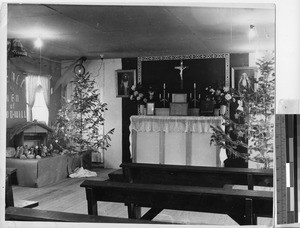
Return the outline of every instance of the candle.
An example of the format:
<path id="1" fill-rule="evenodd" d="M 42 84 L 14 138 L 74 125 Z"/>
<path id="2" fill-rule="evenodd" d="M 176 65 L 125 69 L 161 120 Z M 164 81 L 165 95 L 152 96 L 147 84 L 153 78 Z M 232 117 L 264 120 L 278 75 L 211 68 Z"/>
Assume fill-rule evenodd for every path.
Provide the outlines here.
<path id="1" fill-rule="evenodd" d="M 192 99 L 192 93 L 190 93 L 190 99 Z"/>
<path id="2" fill-rule="evenodd" d="M 200 96 L 201 96 L 199 93 L 199 98 L 200 100 Z"/>
<path id="3" fill-rule="evenodd" d="M 169 92 L 168 94 L 168 100 L 169 98 Z"/>
<path id="4" fill-rule="evenodd" d="M 164 90 L 166 87 L 165 82 L 163 85 Z"/>
<path id="5" fill-rule="evenodd" d="M 161 101 L 161 94 L 159 94 L 159 98 Z"/>
<path id="6" fill-rule="evenodd" d="M 196 88 L 196 83 L 194 83 L 194 88 Z"/>

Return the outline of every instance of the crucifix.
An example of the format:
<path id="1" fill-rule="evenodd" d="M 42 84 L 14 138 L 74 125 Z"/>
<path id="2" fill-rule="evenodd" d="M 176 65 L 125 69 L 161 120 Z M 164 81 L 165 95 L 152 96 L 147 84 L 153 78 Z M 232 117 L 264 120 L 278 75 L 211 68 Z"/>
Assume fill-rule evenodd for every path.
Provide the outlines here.
<path id="1" fill-rule="evenodd" d="M 182 91 L 183 89 L 183 70 L 187 69 L 189 67 L 187 66 L 183 66 L 183 61 L 181 60 L 180 66 L 177 66 L 173 69 L 176 69 L 180 71 L 179 73 L 180 75 L 181 83 L 181 87 L 180 85 Z"/>

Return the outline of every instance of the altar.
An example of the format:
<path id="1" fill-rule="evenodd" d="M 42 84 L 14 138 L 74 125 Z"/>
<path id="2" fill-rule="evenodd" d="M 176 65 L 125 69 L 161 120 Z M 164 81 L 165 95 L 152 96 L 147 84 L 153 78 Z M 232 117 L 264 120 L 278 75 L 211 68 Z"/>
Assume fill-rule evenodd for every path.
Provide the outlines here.
<path id="1" fill-rule="evenodd" d="M 214 144 L 210 145 L 210 139 L 213 132 L 210 127 L 211 125 L 223 127 L 222 123 L 223 119 L 221 116 L 146 116 L 141 115 L 139 116 L 131 116 L 130 131 L 131 154 L 132 162 L 143 163 L 165 164 L 199 166 L 209 166 L 218 167 L 222 166 L 225 159 L 225 151 L 218 148 Z"/>

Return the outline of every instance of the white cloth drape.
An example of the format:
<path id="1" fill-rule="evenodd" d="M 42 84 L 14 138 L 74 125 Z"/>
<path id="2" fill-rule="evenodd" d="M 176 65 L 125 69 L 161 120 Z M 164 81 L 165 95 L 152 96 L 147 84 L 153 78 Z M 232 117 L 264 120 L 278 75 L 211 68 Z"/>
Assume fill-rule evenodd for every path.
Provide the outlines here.
<path id="1" fill-rule="evenodd" d="M 162 164 L 198 165 L 211 166 L 223 166 L 224 161 L 227 157 L 224 150 L 209 144 L 213 131 L 210 126 L 225 128 L 222 124 L 224 121 L 221 116 L 142 116 L 131 116 L 130 131 L 130 151 L 133 162 L 140 162 Z"/>
<path id="2" fill-rule="evenodd" d="M 40 85 L 42 88 L 43 94 L 45 101 L 46 104 L 49 110 L 50 100 L 50 77 L 48 76 L 39 76 L 39 81 Z"/>
<path id="3" fill-rule="evenodd" d="M 28 75 L 26 78 L 26 90 L 27 108 L 27 119 L 28 121 L 32 121 L 32 108 L 34 104 L 35 100 L 35 97 L 36 91 L 38 87 L 38 83 L 37 76 L 33 75 Z"/>
<path id="4" fill-rule="evenodd" d="M 35 97 L 36 93 L 37 92 L 41 90 L 43 93 L 44 98 L 47 106 L 49 109 L 50 101 L 50 78 L 51 77 L 47 76 L 28 75 L 26 78 L 26 88 L 27 108 L 27 119 L 28 121 L 32 121 L 32 109 L 35 101 Z"/>

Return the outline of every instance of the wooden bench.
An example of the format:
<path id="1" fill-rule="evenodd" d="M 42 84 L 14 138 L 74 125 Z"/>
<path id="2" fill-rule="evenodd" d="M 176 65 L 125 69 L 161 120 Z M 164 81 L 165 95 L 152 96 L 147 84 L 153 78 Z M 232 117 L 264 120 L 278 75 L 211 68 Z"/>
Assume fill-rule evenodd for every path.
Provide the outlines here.
<path id="1" fill-rule="evenodd" d="M 240 224 L 251 225 L 256 223 L 258 214 L 272 218 L 273 200 L 272 192 L 247 190 L 237 190 L 218 188 L 192 186 L 153 184 L 147 184 L 105 181 L 86 180 L 79 186 L 85 187 L 88 204 L 88 214 L 93 215 L 98 215 L 97 201 L 119 202 L 124 203 L 128 208 L 128 218 L 151 220 L 164 209 L 169 209 L 193 211 L 218 213 L 227 214 Z M 141 207 L 149 207 L 151 208 L 145 215 L 141 216 Z"/>
<path id="2" fill-rule="evenodd" d="M 253 190 L 254 186 L 262 186 L 273 187 L 273 169 L 258 169 L 236 168 L 214 167 L 189 166 L 169 165 L 156 164 L 136 163 L 122 163 L 121 166 L 123 170 L 123 177 L 126 182 L 137 183 L 182 185 L 192 186 L 213 187 L 218 187 L 222 188 L 226 185 L 247 185 L 249 190 Z"/>
<path id="3" fill-rule="evenodd" d="M 16 173 L 16 169 L 14 168 L 6 168 L 6 182 L 5 201 L 5 208 L 10 207 L 16 207 L 29 208 L 33 208 L 39 205 L 39 202 L 37 201 L 19 200 L 14 200 L 13 194 L 12 183 L 12 175 Z"/>
<path id="4" fill-rule="evenodd" d="M 16 168 L 6 168 L 6 184 L 5 199 L 5 203 L 6 207 L 10 206 L 14 206 L 14 201 L 12 185 L 12 176 L 15 172 L 16 174 Z"/>
<path id="5" fill-rule="evenodd" d="M 12 221 L 38 221 L 61 222 L 70 222 L 101 223 L 135 223 L 150 224 L 148 223 L 155 224 L 160 224 L 163 222 L 158 222 L 143 220 L 134 219 L 120 218 L 104 216 L 87 215 L 83 214 L 71 213 L 51 211 L 42 210 L 25 208 L 8 207 L 5 211 L 5 219 Z"/>

